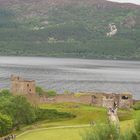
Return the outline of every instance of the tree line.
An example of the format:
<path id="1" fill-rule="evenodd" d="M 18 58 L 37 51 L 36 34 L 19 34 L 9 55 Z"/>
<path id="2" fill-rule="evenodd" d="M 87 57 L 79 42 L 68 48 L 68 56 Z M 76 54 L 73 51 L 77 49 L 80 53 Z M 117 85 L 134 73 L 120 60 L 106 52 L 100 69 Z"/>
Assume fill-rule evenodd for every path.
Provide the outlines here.
<path id="1" fill-rule="evenodd" d="M 59 120 L 70 118 L 76 117 L 73 114 L 65 112 L 58 112 L 57 110 L 53 109 L 42 109 L 38 106 L 35 106 L 30 103 L 27 99 L 26 97 L 20 95 L 14 96 L 8 90 L 4 90 L 0 92 L 0 137 L 6 135 L 10 133 L 14 130 L 18 130 L 20 129 L 22 125 L 28 125 L 34 123 L 38 121 L 47 120 L 52 121 L 56 120 L 54 121 L 61 119 Z"/>

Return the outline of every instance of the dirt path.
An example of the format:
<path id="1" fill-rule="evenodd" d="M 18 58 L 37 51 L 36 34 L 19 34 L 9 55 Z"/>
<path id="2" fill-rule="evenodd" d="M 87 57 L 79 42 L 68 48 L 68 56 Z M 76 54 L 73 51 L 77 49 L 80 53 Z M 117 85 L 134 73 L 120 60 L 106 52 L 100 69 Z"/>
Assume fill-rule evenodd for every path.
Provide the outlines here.
<path id="1" fill-rule="evenodd" d="M 111 122 L 116 125 L 119 125 L 119 121 L 117 113 L 117 109 L 115 110 L 109 110 L 108 113 L 110 122 Z"/>

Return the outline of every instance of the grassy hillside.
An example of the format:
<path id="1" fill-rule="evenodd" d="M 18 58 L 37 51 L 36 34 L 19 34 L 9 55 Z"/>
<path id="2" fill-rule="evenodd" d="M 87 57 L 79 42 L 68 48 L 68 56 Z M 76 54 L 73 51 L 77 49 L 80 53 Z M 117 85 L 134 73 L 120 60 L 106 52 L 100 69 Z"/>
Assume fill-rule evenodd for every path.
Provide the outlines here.
<path id="1" fill-rule="evenodd" d="M 46 139 L 49 140 L 59 140 L 57 139 L 66 140 L 82 140 L 82 137 L 81 137 L 84 133 L 85 129 L 88 130 L 85 128 L 67 128 L 63 129 L 53 129 L 51 130 L 37 131 L 29 133 L 28 133 L 17 138 L 17 140 L 39 140 L 37 139 L 42 140 Z"/>
<path id="2" fill-rule="evenodd" d="M 21 0 L 23 1 L 11 0 L 13 1 L 7 0 L 3 1 L 1 0 L 0 5 L 0 55 L 15 55 L 38 56 L 46 56 L 69 57 L 96 58 L 103 59 L 101 58 L 110 59 L 136 59 L 140 60 L 140 7 L 138 6 L 126 4 L 119 4 L 108 2 L 104 0 L 49 0 L 50 1 L 42 0 L 39 1 L 35 0 Z M 112 23 L 115 24 L 118 30 L 117 34 L 111 37 L 107 37 L 106 34 L 111 31 L 108 26 Z"/>
<path id="3" fill-rule="evenodd" d="M 95 107 L 81 104 L 73 103 L 62 103 L 58 104 L 46 104 L 39 106 L 43 109 L 55 109 L 58 111 L 65 112 L 69 112 L 77 116 L 76 117 L 67 120 L 55 121 L 41 121 L 37 123 L 30 126 L 26 126 L 26 127 L 21 129 L 21 134 L 17 138 L 17 140 L 34 140 L 41 139 L 39 140 L 49 139 L 54 140 L 58 139 L 65 140 L 82 140 L 82 136 L 84 135 L 86 131 L 89 131 L 90 127 L 88 126 L 92 121 L 96 123 L 96 124 L 101 123 L 103 124 L 108 122 L 108 119 L 106 109 L 104 108 Z M 134 119 L 135 117 L 140 115 L 140 111 L 128 110 L 119 110 L 118 115 L 119 115 L 121 132 L 124 133 L 127 131 L 134 129 Z M 31 130 L 32 131 L 27 131 L 27 130 Z M 26 132 L 24 133 L 22 133 L 22 132 Z"/>

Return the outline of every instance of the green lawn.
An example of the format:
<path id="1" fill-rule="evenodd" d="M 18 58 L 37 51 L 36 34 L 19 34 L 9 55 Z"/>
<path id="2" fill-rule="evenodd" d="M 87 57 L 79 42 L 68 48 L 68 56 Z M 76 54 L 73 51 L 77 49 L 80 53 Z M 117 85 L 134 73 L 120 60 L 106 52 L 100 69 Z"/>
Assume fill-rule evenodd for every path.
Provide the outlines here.
<path id="1" fill-rule="evenodd" d="M 64 126 L 79 125 L 88 124 L 92 121 L 96 122 L 97 123 L 107 123 L 108 121 L 106 110 L 105 108 L 95 107 L 87 105 L 80 104 L 74 103 L 63 103 L 59 104 L 46 104 L 40 105 L 41 108 L 50 109 L 56 109 L 58 111 L 65 112 L 69 112 L 77 116 L 75 118 L 65 119 L 54 121 L 54 120 L 52 121 L 48 120 L 37 122 L 31 125 L 26 125 L 28 126 L 21 127 L 20 131 L 17 132 L 17 134 L 19 134 L 25 131 L 34 129 L 43 128 L 56 127 L 60 126 Z"/>
<path id="2" fill-rule="evenodd" d="M 38 131 L 30 132 L 21 136 L 16 139 L 17 140 L 81 140 L 82 138 L 82 136 L 87 128 L 67 128 L 63 129 L 59 129 L 47 130 Z"/>
<path id="3" fill-rule="evenodd" d="M 86 128 L 62 128 L 57 129 L 55 128 L 51 129 L 51 127 L 55 127 L 79 125 L 89 124 L 91 122 L 89 121 L 94 121 L 97 123 L 106 123 L 108 122 L 108 118 L 107 113 L 105 108 L 90 106 L 81 104 L 71 103 L 62 103 L 60 104 L 46 104 L 40 105 L 41 108 L 48 109 L 55 109 L 58 111 L 70 112 L 71 113 L 77 116 L 74 118 L 62 120 L 52 121 L 45 120 L 45 121 L 38 122 L 32 125 L 31 125 L 21 128 L 21 131 L 17 133 L 19 134 L 28 130 L 32 130 L 34 131 L 25 134 L 17 138 L 17 140 L 63 140 L 81 140 L 81 136 Z M 140 111 L 135 111 L 119 110 L 119 115 L 121 119 L 120 124 L 121 131 L 124 132 L 129 129 L 133 129 L 134 124 L 134 120 L 135 116 L 140 116 Z M 44 130 L 36 130 L 39 128 L 48 128 Z"/>
<path id="4" fill-rule="evenodd" d="M 98 123 L 106 123 L 107 121 L 107 113 L 105 108 L 97 107 L 95 107 L 87 105 L 72 103 L 63 103 L 59 104 L 49 104 L 41 105 L 41 108 L 52 109 L 52 108 L 62 112 L 69 112 L 75 115 L 76 115 L 76 117 L 68 120 L 56 122 L 54 123 L 59 126 L 60 124 L 60 126 L 65 125 L 73 125 L 84 124 L 88 124 L 92 121 L 94 121 Z M 51 123 L 51 124 L 55 124 L 53 123 L 55 122 Z"/>
<path id="5" fill-rule="evenodd" d="M 134 111 L 136 110 L 131 110 L 133 111 L 122 111 L 127 114 L 123 114 L 125 115 L 121 118 L 123 121 L 120 121 L 120 127 L 122 131 L 123 132 L 133 129 L 134 129 L 134 127 L 135 119 L 140 117 L 140 110 Z M 132 114 L 132 116 L 129 116 L 129 114 Z M 127 120 L 124 120 L 124 118 L 125 116 L 126 118 L 125 119 Z"/>
<path id="6" fill-rule="evenodd" d="M 60 140 L 58 139 L 63 140 L 82 140 L 82 135 L 86 134 L 84 133 L 90 128 L 88 127 L 83 127 L 79 128 L 63 128 L 57 129 L 53 128 L 55 129 L 43 130 L 34 130 L 31 132 L 29 132 L 18 137 L 16 140 Z M 134 122 L 134 120 L 126 120 L 128 121 L 124 121 L 120 122 L 120 127 L 123 133 L 124 132 L 125 132 L 133 128 Z"/>

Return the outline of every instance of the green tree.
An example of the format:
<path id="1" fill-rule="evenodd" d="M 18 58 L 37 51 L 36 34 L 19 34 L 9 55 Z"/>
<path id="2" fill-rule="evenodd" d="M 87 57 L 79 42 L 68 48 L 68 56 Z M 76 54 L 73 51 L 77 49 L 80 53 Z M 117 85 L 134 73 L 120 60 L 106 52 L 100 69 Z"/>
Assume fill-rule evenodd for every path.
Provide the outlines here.
<path id="1" fill-rule="evenodd" d="M 18 127 L 22 124 L 29 124 L 35 121 L 36 118 L 34 106 L 33 108 L 30 103 L 29 103 L 25 97 L 21 96 L 15 96 L 8 105 L 5 106 L 4 112 L 12 117 L 14 123 L 15 124 L 13 125 Z"/>
<path id="2" fill-rule="evenodd" d="M 52 90 L 48 90 L 47 93 L 47 94 L 49 97 L 54 96 L 58 95 L 57 94 L 56 91 Z"/>
<path id="3" fill-rule="evenodd" d="M 36 87 L 36 92 L 39 96 L 43 96 L 44 91 L 41 87 L 37 86 Z"/>
<path id="4" fill-rule="evenodd" d="M 0 92 L 0 96 L 11 96 L 12 95 L 9 90 L 5 89 Z"/>
<path id="5" fill-rule="evenodd" d="M 6 115 L 4 115 L 0 113 L 0 136 L 6 135 L 7 134 L 11 131 L 13 123 L 11 117 L 10 117 Z"/>

